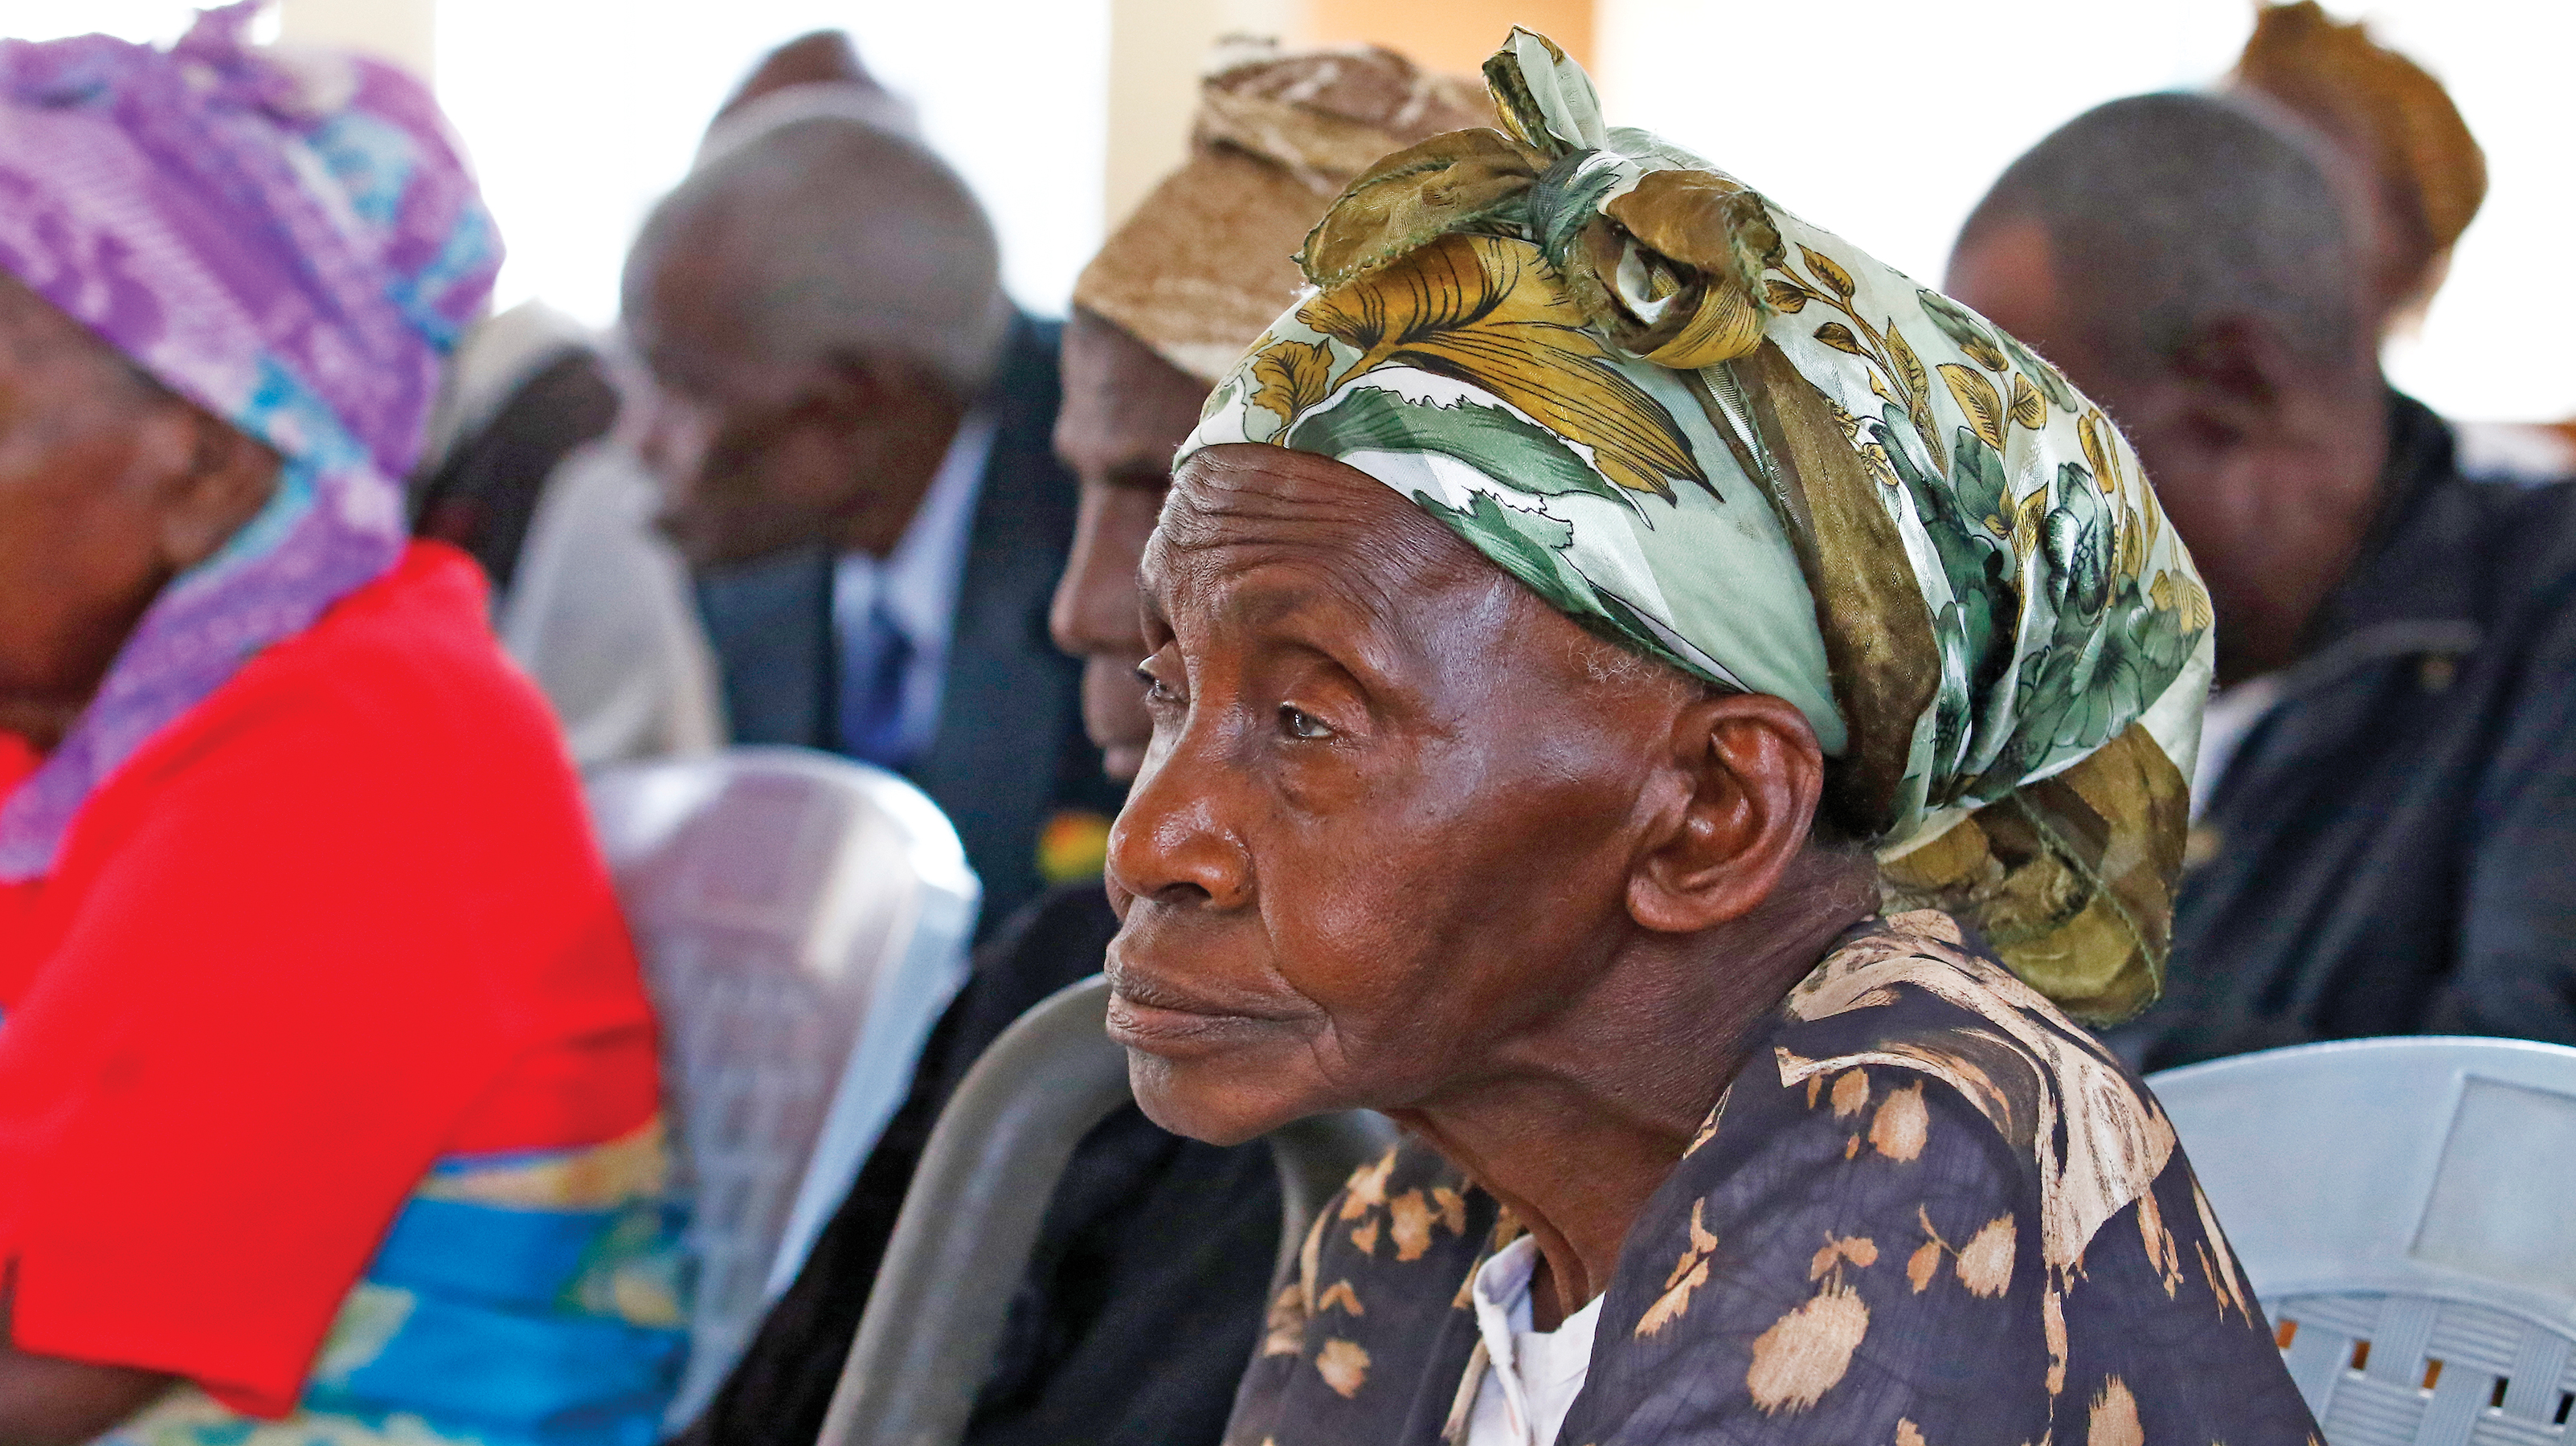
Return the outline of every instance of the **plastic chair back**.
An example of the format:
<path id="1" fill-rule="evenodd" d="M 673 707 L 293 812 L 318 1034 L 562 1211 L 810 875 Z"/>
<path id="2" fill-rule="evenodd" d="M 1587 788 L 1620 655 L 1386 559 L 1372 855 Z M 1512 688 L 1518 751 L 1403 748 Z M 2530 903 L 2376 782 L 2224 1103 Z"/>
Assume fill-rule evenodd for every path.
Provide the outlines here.
<path id="1" fill-rule="evenodd" d="M 1055 1188 L 1082 1137 L 1130 1099 L 1126 1054 L 1105 1035 L 1108 982 L 1096 975 L 1067 987 L 1021 1016 L 978 1060 L 943 1110 L 909 1189 L 818 1440 L 818 1446 L 951 1446 L 962 1439 Z M 1283 1188 L 1282 1260 L 1291 1260 L 1316 1210 L 1354 1169 L 1391 1144 L 1394 1127 L 1380 1116 L 1359 1112 L 1297 1122 L 1270 1137 Z"/>
<path id="2" fill-rule="evenodd" d="M 701 1411 L 754 1334 L 769 1302 L 787 1286 L 904 1094 L 928 1030 L 962 979 L 980 893 L 953 828 L 926 795 L 890 773 L 805 749 L 764 747 L 615 767 L 592 776 L 589 803 L 660 1017 L 668 1112 L 675 1131 L 677 1184 L 692 1203 L 688 1240 L 696 1270 L 689 1360 L 668 1419 L 676 1428 Z"/>
<path id="3" fill-rule="evenodd" d="M 2564 1446 L 2576 1389 L 2576 1049 L 2513 1040 L 2419 1037 L 2328 1043 L 2275 1050 L 2166 1071 L 2151 1078 L 2255 1294 L 2264 1303 L 2292 1375 L 2331 1446 Z"/>

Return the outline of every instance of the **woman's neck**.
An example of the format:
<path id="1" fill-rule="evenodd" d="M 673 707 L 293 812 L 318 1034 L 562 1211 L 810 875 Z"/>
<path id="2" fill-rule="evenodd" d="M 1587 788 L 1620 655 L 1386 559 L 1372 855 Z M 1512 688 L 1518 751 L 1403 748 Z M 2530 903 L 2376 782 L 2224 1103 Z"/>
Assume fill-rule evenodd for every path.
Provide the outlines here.
<path id="1" fill-rule="evenodd" d="M 1683 938 L 1641 933 L 1630 941 L 1582 998 L 1555 1014 L 1550 1025 L 1499 1050 L 1498 1070 L 1413 1107 L 1388 1112 L 1494 1195 L 1533 1235 L 1544 1260 L 1531 1285 L 1536 1328 L 1549 1329 L 1608 1287 L 1629 1227 L 1684 1154 L 1726 1085 L 1742 1067 L 1760 1024 L 1844 932 L 1874 909 L 1874 872 L 1865 891 L 1846 879 L 1777 895 L 1752 915 L 1716 930 Z"/>

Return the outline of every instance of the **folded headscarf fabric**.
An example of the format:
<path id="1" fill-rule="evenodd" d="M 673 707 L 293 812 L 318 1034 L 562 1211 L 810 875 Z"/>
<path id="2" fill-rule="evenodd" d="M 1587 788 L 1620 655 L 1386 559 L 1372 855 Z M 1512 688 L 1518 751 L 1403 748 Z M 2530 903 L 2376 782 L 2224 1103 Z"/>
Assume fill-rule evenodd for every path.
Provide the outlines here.
<path id="1" fill-rule="evenodd" d="M 1076 281 L 1075 304 L 1121 327 L 1184 372 L 1212 384 L 1241 357 L 1244 341 L 1258 334 L 1304 287 L 1292 254 L 1321 211 L 1350 180 L 1387 152 L 1442 132 L 1492 121 L 1491 106 L 1472 81 L 1420 70 L 1397 53 L 1371 46 L 1282 53 L 1262 43 L 1241 48 L 1204 79 L 1188 162 L 1159 184 L 1109 239 Z"/>
<path id="2" fill-rule="evenodd" d="M 1877 844 L 1892 904 L 1939 907 L 1974 921 L 2003 960 L 2071 1013 L 2105 1022 L 2144 1006 L 2159 985 L 2212 640 L 2208 598 L 2123 438 L 2055 369 L 1977 315 L 1784 212 L 1741 183 L 1644 132 L 1605 128 L 1588 77 L 1545 38 L 1519 29 L 1486 70 L 1506 130 L 1459 130 L 1385 158 L 1352 185 L 1311 235 L 1299 262 L 1318 291 L 1279 318 L 1217 390 L 1182 456 L 1217 443 L 1269 443 L 1336 458 L 1406 494 L 1562 611 L 1630 647 L 1712 683 L 1785 697 L 1803 711 L 1828 755 L 1831 817 Z"/>
<path id="3" fill-rule="evenodd" d="M 84 798 L 142 743 L 218 686 L 264 646 L 302 630 L 330 603 L 388 570 L 406 543 L 400 479 L 416 459 L 444 353 L 484 303 L 500 258 L 498 238 L 431 99 L 409 76 L 369 60 L 312 52 L 265 53 L 245 43 L 257 0 L 206 12 L 184 38 L 166 50 L 95 35 L 48 43 L 0 42 L 0 266 L 167 386 L 277 451 L 286 461 L 275 498 L 223 550 L 167 586 L 129 637 L 92 703 L 44 765 L 0 807 L 0 882 L 43 875 Z"/>
<path id="4" fill-rule="evenodd" d="M 2421 229 L 2409 244 L 2425 248 L 2424 264 L 2451 250 L 2482 204 L 2488 183 L 2484 154 L 2442 84 L 2410 59 L 2373 41 L 2365 24 L 2337 22 L 2312 0 L 2264 5 L 2234 73 L 2237 83 L 2274 99 L 2319 126 L 2355 156 L 2397 207 Z"/>

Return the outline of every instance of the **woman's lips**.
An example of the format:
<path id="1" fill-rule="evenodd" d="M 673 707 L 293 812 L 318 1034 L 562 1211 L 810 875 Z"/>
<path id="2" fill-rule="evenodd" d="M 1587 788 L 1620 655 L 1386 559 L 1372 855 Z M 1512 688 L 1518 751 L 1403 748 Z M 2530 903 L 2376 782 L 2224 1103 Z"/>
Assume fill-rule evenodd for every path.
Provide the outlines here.
<path id="1" fill-rule="evenodd" d="M 1236 1014 L 1213 1014 L 1140 1004 L 1114 992 L 1107 1011 L 1108 1035 L 1120 1046 L 1165 1058 L 1216 1053 L 1242 1046 L 1277 1032 L 1279 1022 Z"/>
<path id="2" fill-rule="evenodd" d="M 1217 1053 L 1278 1035 L 1289 1023 L 1288 1014 L 1221 1000 L 1180 988 L 1122 964 L 1113 949 L 1107 972 L 1113 989 L 1107 1012 L 1108 1034 L 1119 1045 L 1162 1057 Z"/>

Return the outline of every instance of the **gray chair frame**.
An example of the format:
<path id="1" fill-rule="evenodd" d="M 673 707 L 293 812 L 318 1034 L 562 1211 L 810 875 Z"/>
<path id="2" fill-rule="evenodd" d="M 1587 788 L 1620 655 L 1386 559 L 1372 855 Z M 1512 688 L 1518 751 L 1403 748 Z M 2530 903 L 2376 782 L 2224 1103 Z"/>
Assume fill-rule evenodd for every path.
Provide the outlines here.
<path id="1" fill-rule="evenodd" d="M 818 1446 L 952 1446 L 962 1439 L 976 1396 L 991 1370 L 1011 1301 L 1026 1270 L 1047 1205 L 1080 1139 L 1130 1098 L 1126 1054 L 1105 1035 L 1108 982 L 1096 975 L 1061 990 L 1016 1021 L 979 1059 L 937 1121 L 905 1201 L 818 1439 Z M 1352 1170 L 1392 1145 L 1394 1128 L 1379 1116 L 1353 1113 L 1300 1122 L 1269 1137 L 1283 1192 L 1282 1230 L 1275 1274 L 1284 1278 L 1316 1213 Z"/>

